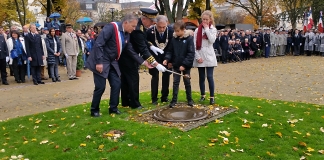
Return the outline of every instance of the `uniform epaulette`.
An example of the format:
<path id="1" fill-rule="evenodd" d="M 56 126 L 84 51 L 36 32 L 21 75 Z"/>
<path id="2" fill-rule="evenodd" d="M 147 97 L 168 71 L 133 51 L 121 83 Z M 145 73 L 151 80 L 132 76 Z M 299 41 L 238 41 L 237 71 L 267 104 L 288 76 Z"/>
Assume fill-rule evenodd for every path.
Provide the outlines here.
<path id="1" fill-rule="evenodd" d="M 151 64 L 152 63 L 155 61 L 156 61 L 154 57 L 152 56 L 151 56 L 145 60 L 147 61 L 147 62 Z"/>

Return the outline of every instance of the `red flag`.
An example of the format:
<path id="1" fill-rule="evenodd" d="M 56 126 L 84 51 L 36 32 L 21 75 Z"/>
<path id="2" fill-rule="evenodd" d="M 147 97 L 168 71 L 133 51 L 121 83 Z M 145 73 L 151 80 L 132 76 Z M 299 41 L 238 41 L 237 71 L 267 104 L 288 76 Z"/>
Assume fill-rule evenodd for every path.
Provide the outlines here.
<path id="1" fill-rule="evenodd" d="M 320 16 L 318 24 L 318 31 L 321 33 L 323 33 L 323 28 L 322 15 L 322 11 L 320 11 Z"/>
<path id="2" fill-rule="evenodd" d="M 314 23 L 312 17 L 312 11 L 310 6 L 309 11 L 307 14 L 307 18 L 308 22 L 307 27 L 308 30 L 313 28 Z"/>
<path id="3" fill-rule="evenodd" d="M 307 13 L 304 13 L 304 19 L 303 28 L 304 34 L 307 30 Z"/>

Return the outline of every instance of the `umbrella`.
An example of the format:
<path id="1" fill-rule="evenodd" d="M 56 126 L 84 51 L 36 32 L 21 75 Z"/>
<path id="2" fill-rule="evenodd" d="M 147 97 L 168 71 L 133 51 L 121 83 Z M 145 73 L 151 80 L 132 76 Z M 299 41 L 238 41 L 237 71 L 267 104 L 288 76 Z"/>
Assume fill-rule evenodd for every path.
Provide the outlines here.
<path id="1" fill-rule="evenodd" d="M 80 23 L 84 23 L 93 22 L 93 20 L 91 18 L 87 17 L 83 17 L 79 19 L 75 22 Z"/>
<path id="2" fill-rule="evenodd" d="M 39 23 L 35 23 L 35 25 L 37 28 L 41 26 Z"/>
<path id="3" fill-rule="evenodd" d="M 48 17 L 53 18 L 60 18 L 62 16 L 58 13 L 56 12 L 54 13 L 53 13 Z"/>
<path id="4" fill-rule="evenodd" d="M 109 23 L 103 22 L 99 22 L 95 24 L 94 27 L 102 27 L 106 25 L 107 24 Z"/>

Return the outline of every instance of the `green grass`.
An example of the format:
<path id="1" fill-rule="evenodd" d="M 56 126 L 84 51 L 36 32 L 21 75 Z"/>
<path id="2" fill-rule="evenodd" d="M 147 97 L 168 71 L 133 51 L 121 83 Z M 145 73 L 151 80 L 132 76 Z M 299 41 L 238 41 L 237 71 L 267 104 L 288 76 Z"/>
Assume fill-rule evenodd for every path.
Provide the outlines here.
<path id="1" fill-rule="evenodd" d="M 222 118 L 223 123 L 216 123 L 212 122 L 188 132 L 183 132 L 177 129 L 151 124 L 136 122 L 127 119 L 132 116 L 137 116 L 139 112 L 126 108 L 119 109 L 126 113 L 115 117 L 107 115 L 108 100 L 101 101 L 101 111 L 103 115 L 99 118 L 93 118 L 89 116 L 89 103 L 24 117 L 16 118 L 1 122 L 0 135 L 0 150 L 4 148 L 5 152 L 0 152 L 0 158 L 9 159 L 11 155 L 23 155 L 31 160 L 45 160 L 49 159 L 62 160 L 85 159 L 93 160 L 98 159 L 113 159 L 124 160 L 133 159 L 137 160 L 148 159 L 168 159 L 172 160 L 179 159 L 189 160 L 212 159 L 217 160 L 222 159 L 245 160 L 261 159 L 294 160 L 304 156 L 311 160 L 324 159 L 324 155 L 320 154 L 318 150 L 324 150 L 324 133 L 320 131 L 320 127 L 324 127 L 324 117 L 323 106 L 311 104 L 298 103 L 225 95 L 219 94 L 216 99 L 217 103 L 223 106 L 230 106 L 238 108 L 237 111 Z M 101 136 L 106 132 L 114 129 L 124 131 L 124 135 L 115 142 Z M 150 94 L 146 92 L 140 95 L 142 104 L 148 108 L 155 108 L 150 105 Z M 229 144 L 223 144 L 222 136 L 227 137 L 219 132 L 226 131 L 232 133 L 228 136 Z M 288 123 L 288 119 L 298 119 L 294 127 Z M 179 95 L 181 101 L 185 101 L 185 95 L 182 90 Z M 193 92 L 194 101 L 198 102 L 199 93 Z M 242 128 L 244 118 L 251 128 Z M 243 149 L 245 152 L 231 152 L 231 149 Z M 99 145 L 104 145 L 103 150 L 98 150 Z M 209 140 L 217 138 L 217 142 L 213 143 Z M 39 144 L 44 140 L 48 140 L 47 144 Z M 307 143 L 306 147 L 299 144 L 301 142 Z M 262 127 L 262 124 L 268 124 L 268 127 Z M 281 139 L 277 133 L 279 131 L 282 135 Z M 80 144 L 87 144 L 82 148 Z M 306 151 L 313 148 L 315 151 Z M 294 151 L 293 147 L 299 150 Z M 90 135 L 90 139 L 85 138 Z"/>

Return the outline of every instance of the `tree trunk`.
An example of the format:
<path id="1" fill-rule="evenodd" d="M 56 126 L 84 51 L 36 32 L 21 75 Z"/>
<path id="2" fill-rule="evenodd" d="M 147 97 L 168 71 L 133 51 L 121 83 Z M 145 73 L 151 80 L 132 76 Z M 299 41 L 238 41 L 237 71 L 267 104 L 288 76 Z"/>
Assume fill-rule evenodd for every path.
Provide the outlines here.
<path id="1" fill-rule="evenodd" d="M 21 13 L 18 2 L 17 0 L 14 0 L 15 2 L 17 12 L 20 23 L 22 26 L 24 25 L 23 20 L 21 14 Z"/>
<path id="2" fill-rule="evenodd" d="M 23 13 L 24 14 L 23 17 L 23 24 L 20 25 L 24 26 L 26 23 L 26 13 L 27 15 L 26 11 L 25 2 L 24 1 L 26 0 L 20 0 L 22 1 Z"/>
<path id="3" fill-rule="evenodd" d="M 178 0 L 177 9 L 176 20 L 182 20 L 182 18 L 183 12 L 182 14 L 183 10 L 183 0 Z"/>
<path id="4" fill-rule="evenodd" d="M 210 1 L 211 0 L 206 0 L 206 10 L 211 10 Z"/>

